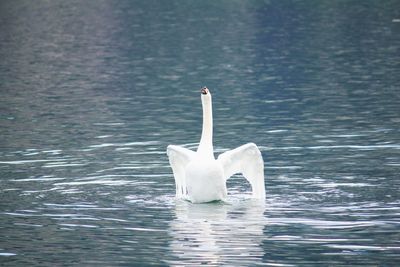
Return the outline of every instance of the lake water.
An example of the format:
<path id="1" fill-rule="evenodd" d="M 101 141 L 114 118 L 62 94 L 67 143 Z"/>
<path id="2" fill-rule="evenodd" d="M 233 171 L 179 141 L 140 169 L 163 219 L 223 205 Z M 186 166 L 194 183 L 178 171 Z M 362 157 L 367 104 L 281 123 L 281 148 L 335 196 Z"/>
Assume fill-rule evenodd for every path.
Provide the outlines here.
<path id="1" fill-rule="evenodd" d="M 0 1 L 0 266 L 198 266 L 202 264 L 237 266 L 396 266 L 400 260 L 400 1 L 341 1 Z M 199 89 L 205 85 L 211 89 L 214 103 L 214 143 L 216 154 L 249 142 L 257 143 L 265 160 L 266 201 L 262 203 L 250 199 L 249 185 L 239 174 L 228 181 L 229 196 L 227 202 L 196 205 L 175 199 L 174 180 L 165 151 L 168 144 L 184 145 L 195 150 L 201 134 L 201 106 Z"/>

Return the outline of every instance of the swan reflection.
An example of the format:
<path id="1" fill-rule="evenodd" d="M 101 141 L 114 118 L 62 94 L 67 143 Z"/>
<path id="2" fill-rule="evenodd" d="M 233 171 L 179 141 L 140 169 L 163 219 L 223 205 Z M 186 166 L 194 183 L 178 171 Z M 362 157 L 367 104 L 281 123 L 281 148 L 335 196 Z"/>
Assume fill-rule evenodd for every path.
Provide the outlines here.
<path id="1" fill-rule="evenodd" d="M 170 229 L 170 234 L 174 237 L 169 246 L 175 259 L 168 263 L 173 266 L 179 265 L 190 266 L 197 266 L 201 264 L 214 265 L 218 266 L 222 264 L 226 264 L 234 266 L 249 266 L 261 261 L 264 254 L 261 244 L 264 238 L 263 231 L 266 221 L 264 217 L 265 205 L 255 200 L 247 200 L 234 203 L 225 203 L 221 202 L 202 204 L 194 204 L 184 201 L 177 201 L 175 209 L 176 219 L 171 222 Z"/>

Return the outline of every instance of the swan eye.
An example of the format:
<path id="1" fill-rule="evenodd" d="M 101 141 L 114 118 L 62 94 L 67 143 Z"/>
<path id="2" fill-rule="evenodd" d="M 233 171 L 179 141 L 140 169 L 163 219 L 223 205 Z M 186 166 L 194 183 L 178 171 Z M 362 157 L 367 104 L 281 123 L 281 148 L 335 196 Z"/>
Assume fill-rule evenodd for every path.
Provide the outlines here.
<path id="1" fill-rule="evenodd" d="M 208 93 L 208 88 L 207 87 L 203 87 L 201 90 L 201 93 L 205 95 Z"/>

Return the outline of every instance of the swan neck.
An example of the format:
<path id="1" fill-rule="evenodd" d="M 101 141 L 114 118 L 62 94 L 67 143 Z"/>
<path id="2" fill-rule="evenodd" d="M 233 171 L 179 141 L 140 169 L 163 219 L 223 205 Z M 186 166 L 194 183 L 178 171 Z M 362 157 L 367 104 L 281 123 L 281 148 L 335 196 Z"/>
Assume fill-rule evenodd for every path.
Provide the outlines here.
<path id="1" fill-rule="evenodd" d="M 198 152 L 210 156 L 214 157 L 213 154 L 213 144 L 212 140 L 213 134 L 213 123 L 212 108 L 211 95 L 210 97 L 206 99 L 202 99 L 203 115 L 203 125 L 201 138 L 200 143 L 198 148 Z"/>

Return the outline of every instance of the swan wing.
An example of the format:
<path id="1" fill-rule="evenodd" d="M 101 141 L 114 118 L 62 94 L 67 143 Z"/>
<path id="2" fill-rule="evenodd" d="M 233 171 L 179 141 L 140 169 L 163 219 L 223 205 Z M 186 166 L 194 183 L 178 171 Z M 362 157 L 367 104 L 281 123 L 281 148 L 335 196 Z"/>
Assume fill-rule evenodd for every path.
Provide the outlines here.
<path id="1" fill-rule="evenodd" d="M 167 148 L 167 153 L 169 160 L 169 162 L 174 174 L 176 189 L 176 197 L 185 197 L 187 193 L 186 188 L 186 183 L 185 170 L 186 166 L 193 157 L 195 152 L 183 147 L 174 145 L 169 145 Z"/>
<path id="2" fill-rule="evenodd" d="M 264 199 L 265 197 L 264 170 L 264 164 L 262 156 L 260 151 L 257 146 L 253 143 L 248 143 L 237 148 L 229 151 L 224 152 L 223 154 L 219 155 L 217 160 L 222 166 L 224 170 L 225 180 L 229 179 L 232 175 L 238 173 L 242 173 L 244 177 L 248 180 L 251 185 L 252 189 L 252 193 L 255 198 Z"/>

